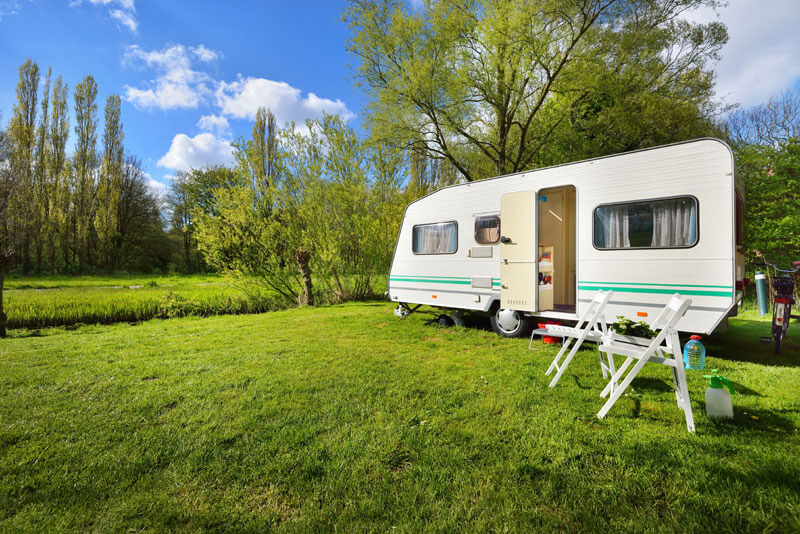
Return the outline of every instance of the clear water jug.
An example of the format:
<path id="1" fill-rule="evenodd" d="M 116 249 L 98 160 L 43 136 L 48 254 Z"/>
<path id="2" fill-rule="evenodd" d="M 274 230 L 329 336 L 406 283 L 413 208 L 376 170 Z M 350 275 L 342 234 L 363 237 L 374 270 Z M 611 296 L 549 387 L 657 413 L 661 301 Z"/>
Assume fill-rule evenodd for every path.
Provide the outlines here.
<path id="1" fill-rule="evenodd" d="M 683 352 L 683 357 L 685 369 L 703 370 L 705 366 L 705 362 L 706 350 L 704 346 L 701 342 L 701 336 L 697 335 L 692 335 L 689 341 L 685 344 Z"/>

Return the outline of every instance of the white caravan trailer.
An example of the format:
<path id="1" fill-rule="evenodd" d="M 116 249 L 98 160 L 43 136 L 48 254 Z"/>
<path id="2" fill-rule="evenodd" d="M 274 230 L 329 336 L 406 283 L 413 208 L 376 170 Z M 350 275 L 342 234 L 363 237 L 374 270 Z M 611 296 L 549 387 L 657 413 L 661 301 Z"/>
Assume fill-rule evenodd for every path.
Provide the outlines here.
<path id="1" fill-rule="evenodd" d="M 447 308 L 452 317 L 467 309 L 489 313 L 494 331 L 508 337 L 526 334 L 532 324 L 543 319 L 576 320 L 600 288 L 615 291 L 604 313 L 609 322 L 621 315 L 636 320 L 652 320 L 674 292 L 691 298 L 692 306 L 677 327 L 683 332 L 708 333 L 727 325 L 727 317 L 736 313 L 744 272 L 744 257 L 740 252 L 743 191 L 736 179 L 732 151 L 718 139 L 701 139 L 445 187 L 407 205 L 389 275 L 389 299 L 399 303 L 397 315 L 405 316 L 414 304 Z"/>

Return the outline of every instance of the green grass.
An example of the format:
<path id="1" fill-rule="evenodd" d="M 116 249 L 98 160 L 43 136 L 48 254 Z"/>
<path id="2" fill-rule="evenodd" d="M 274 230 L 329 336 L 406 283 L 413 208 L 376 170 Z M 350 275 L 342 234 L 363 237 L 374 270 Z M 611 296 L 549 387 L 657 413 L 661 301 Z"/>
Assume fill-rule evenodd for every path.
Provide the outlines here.
<path id="1" fill-rule="evenodd" d="M 11 276 L 5 282 L 4 307 L 8 317 L 8 328 L 34 328 L 100 323 L 135 322 L 156 318 L 166 318 L 182 316 L 205 316 L 264 312 L 284 308 L 293 304 L 280 297 L 277 293 L 261 291 L 244 291 L 241 285 L 216 275 L 119 275 L 113 276 L 43 277 L 27 277 Z M 376 281 L 379 293 L 385 290 L 386 281 L 379 277 Z M 326 301 L 326 294 L 317 286 L 317 300 Z"/>
<path id="2" fill-rule="evenodd" d="M 279 308 L 278 299 L 250 296 L 222 278 L 211 276 L 174 276 L 106 277 L 84 276 L 73 279 L 56 277 L 44 278 L 11 279 L 4 297 L 9 328 L 36 328 L 93 323 L 137 322 L 157 317 L 170 317 L 190 315 L 202 316 L 260 312 Z"/>
<path id="3" fill-rule="evenodd" d="M 137 325 L 87 326 L 76 330 L 48 329 L 33 337 L 20 330 L 0 345 L 0 531 L 119 531 L 210 530 L 260 532 L 272 528 L 290 531 L 602 531 L 800 531 L 800 350 L 800 327 L 792 330 L 792 352 L 773 358 L 757 338 L 768 324 L 747 317 L 733 320 L 730 333 L 709 339 L 708 367 L 718 367 L 739 389 L 732 423 L 711 422 L 704 416 L 702 372 L 688 376 L 698 433 L 689 434 L 672 392 L 667 368 L 649 365 L 603 421 L 596 418 L 603 383 L 593 349 L 580 352 L 556 389 L 549 389 L 544 374 L 555 350 L 538 342 L 530 352 L 526 340 L 506 340 L 478 328 L 446 328 L 431 324 L 432 313 L 417 313 L 402 321 L 392 316 L 390 304 L 380 302 L 237 316 L 156 320 Z"/>

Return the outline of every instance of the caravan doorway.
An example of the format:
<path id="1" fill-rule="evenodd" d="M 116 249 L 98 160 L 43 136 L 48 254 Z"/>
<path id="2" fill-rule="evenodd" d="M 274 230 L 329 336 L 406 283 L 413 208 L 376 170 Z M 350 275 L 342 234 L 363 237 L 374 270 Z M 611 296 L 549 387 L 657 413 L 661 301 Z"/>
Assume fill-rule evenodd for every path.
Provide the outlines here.
<path id="1" fill-rule="evenodd" d="M 576 190 L 574 186 L 561 186 L 538 191 L 538 242 L 539 246 L 538 303 L 538 311 L 553 311 L 571 313 L 576 312 Z"/>

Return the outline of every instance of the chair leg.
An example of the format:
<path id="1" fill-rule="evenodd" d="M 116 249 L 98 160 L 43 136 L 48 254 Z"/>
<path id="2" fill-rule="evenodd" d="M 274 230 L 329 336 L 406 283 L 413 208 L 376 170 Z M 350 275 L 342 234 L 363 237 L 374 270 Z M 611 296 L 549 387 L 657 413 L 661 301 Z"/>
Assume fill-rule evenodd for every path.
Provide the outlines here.
<path id="1" fill-rule="evenodd" d="M 573 345 L 569 353 L 560 366 L 557 366 L 558 371 L 549 385 L 550 388 L 552 388 L 556 385 L 574 356 L 577 352 L 583 342 L 584 338 L 578 338 Z"/>
<path id="2" fill-rule="evenodd" d="M 678 365 L 675 369 L 675 373 L 677 377 L 677 387 L 680 392 L 681 401 L 678 406 L 684 410 L 688 430 L 691 432 L 695 432 L 695 427 L 686 377 L 685 370 L 680 359 Z"/>
<path id="3" fill-rule="evenodd" d="M 608 366 L 603 357 L 603 352 L 598 349 L 599 360 L 601 369 L 602 377 L 605 379 L 607 376 L 607 370 Z"/>
<path id="4" fill-rule="evenodd" d="M 598 418 L 602 419 L 630 384 L 644 365 L 649 359 L 649 355 L 647 355 L 642 357 L 628 374 L 620 385 L 614 389 L 609 398 L 598 413 Z"/>
<path id="5" fill-rule="evenodd" d="M 574 338 L 566 338 L 562 344 L 561 349 L 551 363 L 545 374 L 550 375 L 554 369 L 558 369 L 559 367 L 558 363 L 564 354 L 569 348 L 574 340 Z"/>
<path id="6" fill-rule="evenodd" d="M 619 380 L 620 378 L 631 364 L 633 360 L 632 358 L 628 357 L 612 376 L 600 394 L 603 398 L 607 396 L 619 387 Z"/>

